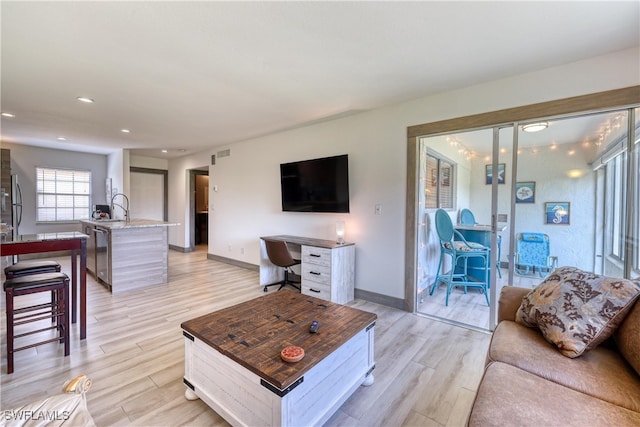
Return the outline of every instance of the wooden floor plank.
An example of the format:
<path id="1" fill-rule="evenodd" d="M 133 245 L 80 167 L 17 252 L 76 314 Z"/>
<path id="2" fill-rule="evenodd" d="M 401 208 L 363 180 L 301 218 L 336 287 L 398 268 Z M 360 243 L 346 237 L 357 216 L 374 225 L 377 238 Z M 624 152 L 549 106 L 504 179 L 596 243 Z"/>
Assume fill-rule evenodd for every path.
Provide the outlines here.
<path id="1" fill-rule="evenodd" d="M 15 373 L 6 375 L 6 325 L 4 307 L 0 324 L 2 360 L 0 409 L 10 409 L 60 392 L 65 381 L 83 373 L 91 377 L 93 384 L 87 395 L 89 409 L 98 426 L 228 426 L 226 422 L 200 400 L 188 401 L 184 398 L 184 346 L 180 325 L 184 321 L 263 295 L 257 272 L 207 259 L 206 248 L 190 253 L 169 252 L 169 281 L 167 285 L 113 295 L 103 286 L 88 276 L 88 308 L 87 339 L 80 342 L 78 324 L 72 328 L 71 356 L 62 358 L 62 345 L 54 343 L 15 354 Z M 490 335 L 461 328 L 388 307 L 356 299 L 348 305 L 378 314 L 375 333 L 376 368 L 374 385 L 367 387 L 360 387 L 327 422 L 327 426 L 463 425 L 480 379 Z M 69 271 L 69 257 L 58 257 L 64 271 Z"/>

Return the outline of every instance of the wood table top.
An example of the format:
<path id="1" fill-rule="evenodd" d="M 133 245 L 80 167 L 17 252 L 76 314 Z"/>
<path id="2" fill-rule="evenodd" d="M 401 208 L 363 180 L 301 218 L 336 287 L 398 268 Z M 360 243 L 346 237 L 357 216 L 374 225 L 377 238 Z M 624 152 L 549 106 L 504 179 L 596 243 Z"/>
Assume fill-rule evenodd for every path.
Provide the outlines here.
<path id="1" fill-rule="evenodd" d="M 313 238 L 296 236 L 288 235 L 275 235 L 273 236 L 263 236 L 259 238 L 266 240 L 277 240 L 284 241 L 291 244 L 300 245 L 319 247 L 323 248 L 332 249 L 338 248 L 346 246 L 351 246 L 355 244 L 351 242 L 338 243 L 335 241 Z"/>
<path id="2" fill-rule="evenodd" d="M 378 315 L 284 289 L 182 323 L 182 329 L 256 374 L 281 390 L 285 389 L 318 363 L 362 330 L 375 322 Z M 301 361 L 294 363 L 284 362 L 280 357 L 280 352 L 283 348 L 292 345 L 302 347 L 305 351 L 305 356 Z M 313 334 L 308 331 L 313 320 L 320 322 L 318 332 Z"/>

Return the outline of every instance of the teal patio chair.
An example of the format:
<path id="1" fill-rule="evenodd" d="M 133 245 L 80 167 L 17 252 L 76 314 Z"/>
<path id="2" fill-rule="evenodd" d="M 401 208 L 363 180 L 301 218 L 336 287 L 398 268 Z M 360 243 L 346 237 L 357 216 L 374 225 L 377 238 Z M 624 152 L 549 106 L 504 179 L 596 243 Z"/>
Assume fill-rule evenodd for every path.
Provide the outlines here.
<path id="1" fill-rule="evenodd" d="M 550 243 L 548 235 L 541 233 L 535 233 L 525 232 L 517 234 L 514 272 L 521 276 L 533 275 L 537 271 L 538 275 L 542 278 L 548 275 L 551 271 L 557 267 L 558 261 L 558 257 L 550 255 Z"/>
<path id="2" fill-rule="evenodd" d="M 460 211 L 460 224 L 465 225 L 473 225 L 477 224 L 473 212 L 466 208 L 465 208 Z M 497 248 L 497 252 L 496 265 L 497 273 L 499 278 L 502 278 L 501 270 L 500 266 L 501 252 L 501 246 L 502 236 L 498 234 L 496 244 Z"/>
<path id="3" fill-rule="evenodd" d="M 448 307 L 448 300 L 452 289 L 457 286 L 463 287 L 465 295 L 468 288 L 480 288 L 485 296 L 487 305 L 489 305 L 488 287 L 489 279 L 489 249 L 481 244 L 467 241 L 458 231 L 454 230 L 453 223 L 445 210 L 439 209 L 435 216 L 435 223 L 440 245 L 440 257 L 435 279 L 430 291 L 432 296 L 441 281 L 448 286 L 445 303 Z M 478 258 L 482 260 L 484 277 L 478 278 L 468 275 L 467 265 L 470 258 Z M 451 268 L 447 273 L 443 272 L 445 256 L 449 256 L 451 260 Z"/>

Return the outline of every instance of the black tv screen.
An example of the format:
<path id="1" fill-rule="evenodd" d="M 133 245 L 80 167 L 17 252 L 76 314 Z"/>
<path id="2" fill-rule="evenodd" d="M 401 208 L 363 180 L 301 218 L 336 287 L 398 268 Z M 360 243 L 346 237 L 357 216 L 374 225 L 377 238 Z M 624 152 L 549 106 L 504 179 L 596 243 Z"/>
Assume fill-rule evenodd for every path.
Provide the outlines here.
<path id="1" fill-rule="evenodd" d="M 280 164 L 281 180 L 282 211 L 313 212 L 349 213 L 349 188 L 348 165 L 348 154 L 330 157 Z"/>

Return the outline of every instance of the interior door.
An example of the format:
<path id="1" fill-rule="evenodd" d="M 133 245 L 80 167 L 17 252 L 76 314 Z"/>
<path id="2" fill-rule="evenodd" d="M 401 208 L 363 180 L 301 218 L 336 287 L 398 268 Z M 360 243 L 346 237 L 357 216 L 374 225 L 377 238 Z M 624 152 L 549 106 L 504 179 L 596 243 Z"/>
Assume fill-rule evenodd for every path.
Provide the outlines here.
<path id="1" fill-rule="evenodd" d="M 162 221 L 166 220 L 165 215 L 165 180 L 164 175 L 156 173 L 140 172 L 131 171 L 130 176 L 130 189 L 131 193 L 130 202 L 130 214 L 132 218 L 157 220 Z"/>

